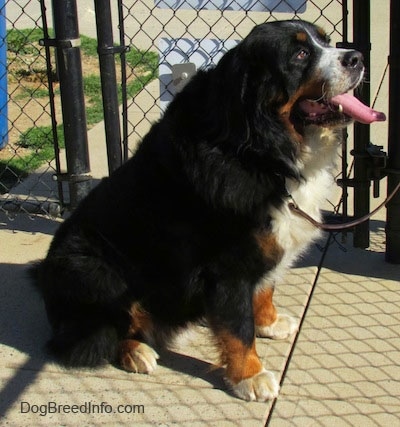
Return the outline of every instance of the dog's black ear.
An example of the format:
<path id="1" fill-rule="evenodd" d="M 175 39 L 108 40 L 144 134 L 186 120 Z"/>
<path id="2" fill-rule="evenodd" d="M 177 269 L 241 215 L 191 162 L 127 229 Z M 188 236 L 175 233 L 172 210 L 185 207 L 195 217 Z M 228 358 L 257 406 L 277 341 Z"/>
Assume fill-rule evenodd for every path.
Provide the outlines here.
<path id="1" fill-rule="evenodd" d="M 213 74 L 214 78 L 214 85 L 213 92 L 217 98 L 215 105 L 219 105 L 224 108 L 226 119 L 231 122 L 228 128 L 232 129 L 240 127 L 242 130 L 248 128 L 245 122 L 247 118 L 253 118 L 262 110 L 267 111 L 272 113 L 275 108 L 280 102 L 282 106 L 287 100 L 286 90 L 284 84 L 279 78 L 280 73 L 275 73 L 268 61 L 260 57 L 258 61 L 254 59 L 252 52 L 246 52 L 247 42 L 243 41 L 236 47 L 227 52 L 221 59 L 216 68 Z"/>
<path id="2" fill-rule="evenodd" d="M 295 165 L 296 149 L 278 116 L 279 107 L 287 102 L 288 96 L 284 82 L 280 80 L 282 75 L 271 70 L 268 60 L 254 65 L 254 61 L 247 61 L 243 52 L 241 44 L 224 55 L 213 74 L 215 83 L 213 93 L 215 97 L 214 110 L 218 110 L 218 116 L 219 146 L 233 152 L 246 164 L 253 170 L 268 170 L 272 173 L 279 171 L 287 175 L 297 178 L 298 172 Z"/>
<path id="3" fill-rule="evenodd" d="M 262 24 L 255 27 L 250 33 L 237 47 L 237 55 L 241 63 L 246 64 L 247 70 L 246 89 L 243 93 L 244 98 L 248 97 L 248 102 L 254 104 L 255 99 L 257 105 L 272 112 L 281 105 L 285 104 L 289 98 L 288 87 L 283 68 L 281 62 L 281 58 L 285 56 L 282 51 L 284 48 L 284 43 L 275 26 L 270 24 Z"/>

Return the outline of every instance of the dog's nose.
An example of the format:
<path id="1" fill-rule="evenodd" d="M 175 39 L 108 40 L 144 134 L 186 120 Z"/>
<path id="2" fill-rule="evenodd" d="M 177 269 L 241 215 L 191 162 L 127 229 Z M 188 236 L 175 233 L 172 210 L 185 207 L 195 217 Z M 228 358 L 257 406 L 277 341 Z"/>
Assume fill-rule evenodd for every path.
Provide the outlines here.
<path id="1" fill-rule="evenodd" d="M 362 65 L 363 59 L 363 55 L 359 52 L 354 50 L 350 50 L 345 53 L 341 59 L 341 62 L 342 66 L 350 68 L 355 68 L 360 65 Z"/>

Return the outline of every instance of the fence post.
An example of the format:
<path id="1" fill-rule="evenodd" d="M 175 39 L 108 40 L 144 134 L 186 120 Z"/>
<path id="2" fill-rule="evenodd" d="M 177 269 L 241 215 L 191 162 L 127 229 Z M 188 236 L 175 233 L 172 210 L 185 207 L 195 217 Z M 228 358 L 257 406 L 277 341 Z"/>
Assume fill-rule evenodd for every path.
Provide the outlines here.
<path id="1" fill-rule="evenodd" d="M 98 49 L 102 90 L 104 118 L 109 174 L 122 164 L 122 157 L 121 134 L 119 116 L 119 111 L 115 62 L 115 53 L 124 47 L 114 47 L 111 15 L 110 0 L 95 0 L 95 8 L 98 44 Z"/>
<path id="2" fill-rule="evenodd" d="M 400 89 L 399 75 L 400 73 L 400 4 L 398 0 L 391 0 L 390 13 L 390 30 L 389 83 L 389 123 L 388 146 L 388 194 L 391 193 L 400 180 Z M 400 192 L 397 193 L 387 206 L 386 241 L 386 261 L 391 263 L 400 264 Z"/>
<path id="3" fill-rule="evenodd" d="M 7 47 L 6 38 L 7 34 L 6 27 L 6 13 L 5 0 L 0 0 L 0 149 L 4 148 L 8 142 L 8 96 L 7 73 Z"/>
<path id="4" fill-rule="evenodd" d="M 359 123 L 355 123 L 354 128 L 354 217 L 360 217 L 370 213 L 370 177 L 368 176 L 369 158 L 367 151 L 367 147 L 370 142 L 370 130 L 369 125 Z M 364 56 L 364 63 L 367 70 L 370 70 L 370 2 L 363 0 L 354 0 L 353 5 L 353 41 L 356 49 L 360 50 Z M 367 221 L 355 227 L 353 245 L 359 248 L 367 248 L 369 245 L 369 221 Z M 370 84 L 364 84 L 359 91 L 359 98 L 365 104 L 369 105 L 370 99 Z"/>
<path id="5" fill-rule="evenodd" d="M 85 197 L 90 190 L 91 186 L 86 120 L 83 85 L 78 18 L 76 0 L 52 0 L 54 30 L 55 34 L 55 44 L 57 51 L 57 62 L 59 78 L 65 142 L 71 209 L 75 208 L 80 201 Z"/>

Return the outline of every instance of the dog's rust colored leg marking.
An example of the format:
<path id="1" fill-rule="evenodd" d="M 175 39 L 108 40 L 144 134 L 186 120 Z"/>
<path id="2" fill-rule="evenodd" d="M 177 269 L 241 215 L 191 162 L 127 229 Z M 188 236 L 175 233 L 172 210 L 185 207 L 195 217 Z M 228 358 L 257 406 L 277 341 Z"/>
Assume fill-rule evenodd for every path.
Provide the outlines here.
<path id="1" fill-rule="evenodd" d="M 275 267 L 281 260 L 284 254 L 284 252 L 282 248 L 276 240 L 274 235 L 268 231 L 260 231 L 255 234 L 256 241 L 260 249 L 269 268 Z"/>
<path id="2" fill-rule="evenodd" d="M 257 336 L 275 339 L 286 339 L 298 330 L 298 322 L 291 316 L 284 314 L 278 314 L 272 300 L 274 289 L 272 288 L 267 288 L 257 291 L 253 298 L 253 304 L 255 327 Z"/>
<path id="3" fill-rule="evenodd" d="M 127 371 L 141 373 L 150 373 L 156 368 L 157 364 L 158 355 L 151 347 L 136 338 L 141 337 L 142 340 L 147 336 L 151 335 L 154 328 L 152 318 L 141 306 L 138 302 L 134 302 L 131 306 L 129 310 L 130 321 L 129 328 L 127 332 L 126 339 L 120 341 L 118 349 L 118 361 L 121 367 Z"/>
<path id="4" fill-rule="evenodd" d="M 129 311 L 130 319 L 130 324 L 127 335 L 129 337 L 133 337 L 139 333 L 141 333 L 145 336 L 152 333 L 153 327 L 153 323 L 151 317 L 141 306 L 138 302 L 134 302 L 131 307 Z"/>
<path id="5" fill-rule="evenodd" d="M 221 349 L 221 354 L 222 362 L 226 367 L 226 377 L 232 384 L 236 384 L 245 379 L 250 378 L 261 372 L 263 368 L 262 364 L 256 352 L 255 341 L 254 339 L 250 347 L 246 346 L 242 341 L 228 332 L 221 332 L 217 335 L 218 337 Z"/>
<path id="6" fill-rule="evenodd" d="M 265 288 L 267 289 L 262 289 L 256 292 L 253 298 L 253 305 L 255 325 L 258 326 L 267 326 L 272 324 L 277 318 L 277 311 L 272 301 L 274 289 L 272 288 Z"/>
<path id="7" fill-rule="evenodd" d="M 128 371 L 136 370 L 134 368 L 133 370 L 130 354 L 135 352 L 140 345 L 141 343 L 140 342 L 136 340 L 127 339 L 122 341 L 119 344 L 118 352 L 118 356 L 119 364 L 120 362 L 122 368 Z"/>
<path id="8" fill-rule="evenodd" d="M 119 343 L 118 354 L 118 360 L 121 367 L 127 371 L 139 373 L 151 373 L 156 368 L 157 364 L 158 354 L 150 347 L 146 344 L 136 340 L 130 339 L 125 339 Z"/>

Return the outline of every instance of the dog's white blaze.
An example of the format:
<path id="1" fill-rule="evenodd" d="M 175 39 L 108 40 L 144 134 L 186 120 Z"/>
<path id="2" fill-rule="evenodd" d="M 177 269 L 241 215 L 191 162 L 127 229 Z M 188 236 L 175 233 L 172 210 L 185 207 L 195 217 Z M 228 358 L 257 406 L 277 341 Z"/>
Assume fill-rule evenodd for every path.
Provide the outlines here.
<path id="1" fill-rule="evenodd" d="M 346 53 L 350 52 L 352 50 L 325 46 L 309 32 L 306 30 L 312 43 L 321 51 L 321 56 L 319 61 L 318 68 L 320 71 L 322 79 L 327 83 L 325 87 L 326 92 L 324 95 L 328 98 L 344 93 L 358 86 L 363 78 L 364 70 L 354 82 L 352 76 L 343 72 L 344 68 L 342 64 L 342 59 Z"/>

